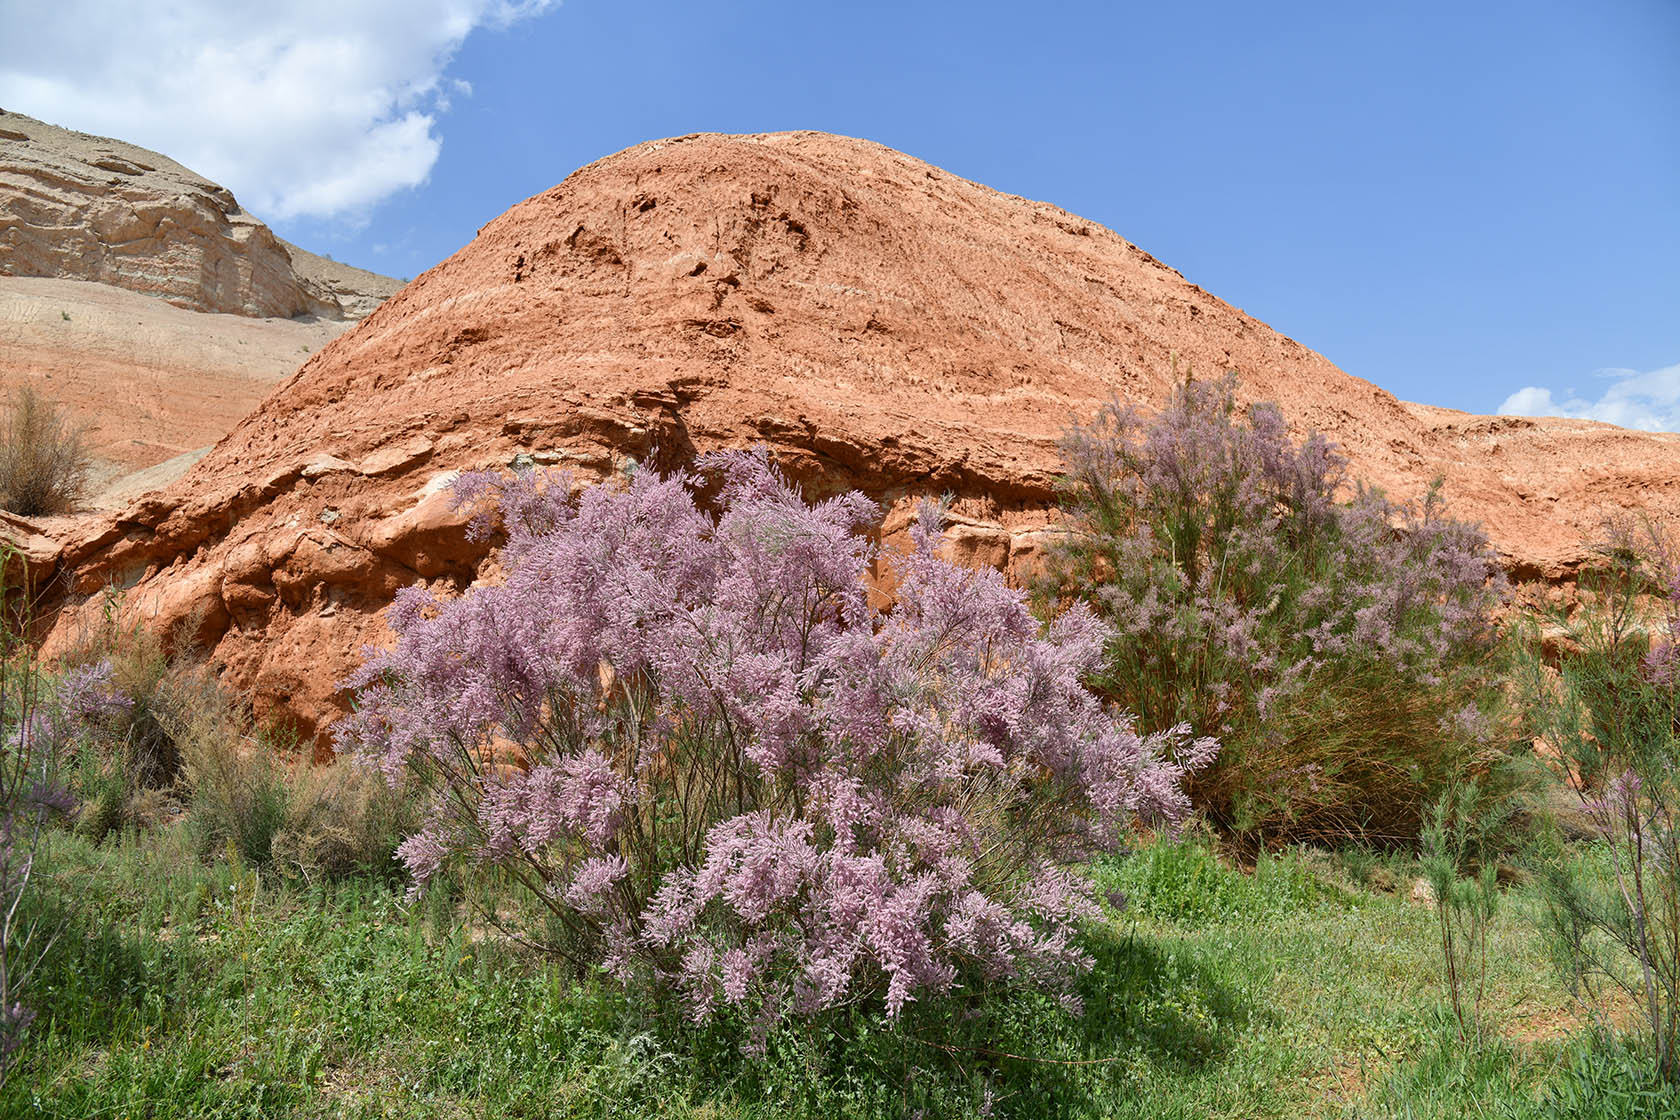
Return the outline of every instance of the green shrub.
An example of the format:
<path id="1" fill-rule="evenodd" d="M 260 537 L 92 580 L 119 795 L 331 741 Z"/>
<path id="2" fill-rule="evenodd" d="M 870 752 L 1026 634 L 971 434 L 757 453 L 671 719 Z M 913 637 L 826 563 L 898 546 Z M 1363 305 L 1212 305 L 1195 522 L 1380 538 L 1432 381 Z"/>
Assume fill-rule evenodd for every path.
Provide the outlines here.
<path id="1" fill-rule="evenodd" d="M 54 714 L 57 734 L 70 747 L 72 783 L 80 802 L 78 830 L 96 842 L 114 832 L 153 827 L 183 815 L 202 855 L 211 855 L 230 844 L 243 862 L 311 880 L 363 873 L 394 875 L 393 853 L 404 832 L 414 826 L 409 795 L 347 762 L 321 767 L 290 761 L 300 752 L 289 736 L 257 727 L 244 703 L 224 690 L 208 667 L 185 655 L 169 655 L 161 638 L 146 629 L 117 627 L 114 612 L 85 639 L 57 683 Z"/>
<path id="2" fill-rule="evenodd" d="M 0 425 L 0 508 L 28 517 L 64 512 L 74 507 L 86 490 L 92 459 L 84 445 L 80 430 L 69 425 L 59 406 L 39 395 L 32 387 L 25 386 L 13 392 Z"/>
<path id="3" fill-rule="evenodd" d="M 396 878 L 402 871 L 394 855 L 402 838 L 419 826 L 414 801 L 405 788 L 393 789 L 382 776 L 345 758 L 324 766 L 297 766 L 287 775 L 288 791 L 284 820 L 272 840 L 271 851 L 274 864 L 281 872 L 309 881 L 361 875 Z"/>
<path id="4" fill-rule="evenodd" d="M 1523 678 L 1533 731 L 1549 746 L 1561 778 L 1575 790 L 1587 832 L 1597 840 L 1590 860 L 1553 859 L 1544 866 L 1548 929 L 1572 985 L 1601 1007 L 1604 993 L 1619 989 L 1638 1011 L 1660 1077 L 1672 1088 L 1680 1087 L 1680 652 L 1680 550 L 1654 526 L 1614 526 L 1595 569 L 1581 573 L 1581 605 L 1573 616 L 1551 615 L 1566 637 L 1556 673 L 1545 665 L 1536 632 Z"/>
<path id="5" fill-rule="evenodd" d="M 179 751 L 167 724 L 174 710 L 198 703 L 197 688 L 181 690 L 187 667 L 167 655 L 160 639 L 143 629 L 120 630 L 111 615 L 102 626 L 84 637 L 53 684 L 52 716 L 55 732 L 65 746 L 71 787 L 79 801 L 78 828 L 96 843 L 114 831 L 155 825 L 176 815 L 171 792 L 180 769 Z"/>
<path id="6" fill-rule="evenodd" d="M 189 827 L 205 855 L 230 847 L 244 863 L 310 881 L 361 875 L 392 877 L 400 873 L 393 855 L 403 835 L 417 826 L 414 805 L 406 786 L 393 789 L 381 776 L 346 759 L 313 766 L 289 736 L 257 727 L 241 705 L 204 676 L 195 682 L 199 701 L 179 707 L 168 719 L 183 760 L 182 783 Z"/>
<path id="7" fill-rule="evenodd" d="M 1105 859 L 1095 868 L 1099 885 L 1122 910 L 1192 926 L 1292 913 L 1336 897 L 1336 893 L 1318 879 L 1295 852 L 1261 853 L 1251 875 L 1223 863 L 1204 840 L 1160 838 L 1123 857 Z"/>
<path id="8" fill-rule="evenodd" d="M 1499 695 L 1490 685 L 1499 648 L 1490 612 L 1502 597 L 1502 577 L 1481 530 L 1445 516 L 1436 490 L 1413 508 L 1361 487 L 1343 504 L 1344 463 L 1330 442 L 1315 434 L 1296 444 L 1275 406 L 1237 407 L 1233 378 L 1214 383 L 1186 382 L 1153 421 L 1114 404 L 1065 439 L 1067 527 L 1042 589 L 1050 610 L 1087 602 L 1114 628 L 1099 686 L 1152 732 L 1181 725 L 1222 741 L 1220 758 L 1193 779 L 1193 795 L 1216 823 L 1250 841 L 1360 839 L 1392 844 L 1416 838 L 1428 801 L 1459 775 L 1489 770 L 1497 756 Z"/>
<path id="9" fill-rule="evenodd" d="M 1449 787 L 1432 806 L 1422 832 L 1421 868 L 1433 894 L 1448 995 L 1461 1040 L 1482 1039 L 1482 1001 L 1485 991 L 1489 927 L 1499 901 L 1497 847 L 1512 813 L 1510 803 L 1487 804 L 1475 781 Z"/>
<path id="10" fill-rule="evenodd" d="M 289 796 L 285 763 L 277 754 L 287 745 L 259 732 L 245 709 L 217 686 L 213 678 L 202 671 L 177 680 L 173 695 L 180 702 L 162 715 L 182 759 L 182 782 L 189 823 L 205 855 L 229 845 L 245 863 L 266 867 L 271 863 L 273 840 L 285 823 Z"/>

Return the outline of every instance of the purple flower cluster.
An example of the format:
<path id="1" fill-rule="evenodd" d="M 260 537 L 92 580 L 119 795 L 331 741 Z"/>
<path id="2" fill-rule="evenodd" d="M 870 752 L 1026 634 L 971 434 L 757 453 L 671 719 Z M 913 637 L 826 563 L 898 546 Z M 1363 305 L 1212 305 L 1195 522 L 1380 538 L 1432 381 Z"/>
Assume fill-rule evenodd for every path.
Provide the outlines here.
<path id="1" fill-rule="evenodd" d="M 1078 922 L 1097 912 L 1088 882 L 1066 865 L 1117 843 L 1121 829 L 1139 817 L 1174 825 L 1189 811 L 1183 779 L 1213 758 L 1217 744 L 1179 729 L 1146 738 L 1106 709 L 1080 682 L 1099 663 L 1107 633 L 1086 608 L 1070 609 L 1046 632 L 996 572 L 963 569 L 938 558 L 939 513 L 925 509 L 907 555 L 895 556 L 899 601 L 889 613 L 871 607 L 866 588 L 877 508 L 856 492 L 809 506 L 761 452 L 705 456 L 692 479 L 637 472 L 625 487 L 593 486 L 576 495 L 565 475 L 469 476 L 465 492 L 508 533 L 506 582 L 445 600 L 411 588 L 389 612 L 399 640 L 352 677 L 359 709 L 343 726 L 343 741 L 390 773 L 415 770 L 438 795 L 431 825 L 399 852 L 420 883 L 457 858 L 496 864 L 525 882 L 613 974 L 676 987 L 697 1019 L 723 1006 L 748 1006 L 771 1018 L 879 998 L 889 1013 L 976 979 L 1011 980 L 1062 990 L 1089 961 L 1075 938 Z M 714 485 L 716 517 L 695 504 L 700 484 Z"/>
<path id="2" fill-rule="evenodd" d="M 133 700 L 122 692 L 115 679 L 113 666 L 107 658 L 97 662 L 70 670 L 59 679 L 56 691 L 58 705 L 66 718 L 84 725 L 102 724 L 126 714 L 133 709 Z"/>
<path id="3" fill-rule="evenodd" d="M 1481 657 L 1493 640 L 1492 610 L 1505 592 L 1498 561 L 1479 527 L 1446 517 L 1434 490 L 1418 506 L 1399 505 L 1373 490 L 1347 485 L 1345 461 L 1330 442 L 1316 432 L 1296 443 L 1275 405 L 1237 406 L 1234 380 L 1187 382 L 1153 418 L 1114 404 L 1064 440 L 1070 520 L 1049 588 L 1056 602 L 1087 602 L 1112 629 L 1104 681 L 1109 694 L 1138 714 L 1145 729 L 1186 724 L 1225 743 L 1219 774 L 1251 789 L 1269 782 L 1283 800 L 1297 785 L 1305 799 L 1316 798 L 1328 768 L 1304 752 L 1315 734 L 1285 727 L 1331 688 L 1406 695 L 1439 694 L 1424 706 L 1440 710 L 1424 723 L 1471 731 L 1481 724 L 1460 712 L 1475 696 L 1459 669 Z M 1358 744 L 1348 743 L 1352 765 L 1334 767 L 1340 774 L 1360 771 Z M 1259 771 L 1236 775 L 1234 768 L 1251 764 Z"/>
<path id="4" fill-rule="evenodd" d="M 1680 559 L 1664 549 L 1657 558 L 1663 566 L 1662 605 L 1664 620 L 1664 631 L 1655 637 L 1645 661 L 1647 676 L 1653 684 L 1668 687 L 1680 687 Z"/>

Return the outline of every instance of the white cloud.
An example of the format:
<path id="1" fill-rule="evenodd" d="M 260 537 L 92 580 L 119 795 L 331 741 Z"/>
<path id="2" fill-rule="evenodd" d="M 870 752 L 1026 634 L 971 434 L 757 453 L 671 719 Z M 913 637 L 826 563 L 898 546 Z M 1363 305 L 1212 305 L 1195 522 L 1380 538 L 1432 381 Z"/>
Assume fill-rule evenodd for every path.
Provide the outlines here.
<path id="1" fill-rule="evenodd" d="M 1561 400 L 1555 398 L 1551 390 L 1539 387 L 1526 387 L 1508 397 L 1497 411 L 1500 415 L 1555 416 L 1598 420 L 1628 428 L 1650 431 L 1680 431 L 1680 363 L 1645 373 L 1622 368 L 1596 371 L 1594 376 L 1612 382 L 1596 400 L 1584 398 L 1572 388 L 1565 390 Z"/>
<path id="2" fill-rule="evenodd" d="M 476 27 L 502 28 L 550 9 L 558 0 L 180 0 L 169 3 L 112 3 L 107 0 L 58 0 L 30 12 L 28 34 L 0 35 L 0 106 L 65 127 L 124 140 L 158 151 L 229 187 L 247 208 L 262 218 L 354 218 L 391 193 L 423 183 L 442 150 L 435 126 L 452 99 L 469 96 L 470 84 L 444 76 L 453 55 Z M 22 25 L 17 0 L 0 0 L 0 23 Z"/>

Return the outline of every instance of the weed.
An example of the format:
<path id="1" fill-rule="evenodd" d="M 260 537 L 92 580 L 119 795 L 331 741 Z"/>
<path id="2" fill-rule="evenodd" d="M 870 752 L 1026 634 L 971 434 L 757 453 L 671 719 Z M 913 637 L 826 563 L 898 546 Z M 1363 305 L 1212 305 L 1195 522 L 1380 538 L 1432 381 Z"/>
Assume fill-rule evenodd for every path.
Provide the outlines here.
<path id="1" fill-rule="evenodd" d="M 1510 818 L 1506 806 L 1486 804 L 1475 781 L 1450 786 L 1433 805 L 1423 828 L 1421 866 L 1433 896 L 1449 998 L 1461 1040 L 1481 1041 L 1489 927 L 1500 897 L 1495 846 Z"/>
<path id="2" fill-rule="evenodd" d="M 1581 1045 L 1549 1087 L 1543 1099 L 1541 1113 L 1549 1120 L 1680 1120 L 1680 1095 L 1662 1079 L 1648 1048 L 1601 1028 L 1588 1031 Z"/>
<path id="3" fill-rule="evenodd" d="M 0 421 L 0 507 L 25 517 L 66 512 L 75 506 L 86 490 L 92 463 L 79 429 L 70 425 L 59 405 L 44 398 L 30 385 L 15 389 L 5 407 L 4 419 Z"/>
<path id="4" fill-rule="evenodd" d="M 57 737 L 41 709 L 42 694 L 39 669 L 25 637 L 26 625 L 9 613 L 0 614 L 0 1085 L 7 1079 L 29 1026 L 36 1017 L 34 979 L 42 961 L 59 932 L 59 923 L 31 913 L 38 858 L 50 818 L 70 808 L 68 796 L 59 785 Z M 0 541 L 0 574 L 17 561 L 10 546 Z M 0 608 L 6 605 L 8 589 L 0 578 Z"/>

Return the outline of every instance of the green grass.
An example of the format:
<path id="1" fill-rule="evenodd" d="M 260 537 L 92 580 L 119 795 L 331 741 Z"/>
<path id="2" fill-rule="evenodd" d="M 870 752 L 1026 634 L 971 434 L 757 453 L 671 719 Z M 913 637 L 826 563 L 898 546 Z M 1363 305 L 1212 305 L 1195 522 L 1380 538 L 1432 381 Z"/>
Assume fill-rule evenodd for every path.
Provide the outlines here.
<path id="1" fill-rule="evenodd" d="M 774 1032 L 762 1059 L 741 1053 L 746 1024 L 723 1021 L 702 1029 L 596 982 L 579 982 L 503 942 L 477 938 L 386 884 L 358 879 L 307 888 L 276 883 L 224 858 L 206 865 L 180 830 L 137 839 L 54 836 L 39 904 L 61 913 L 67 925 L 30 1000 L 41 1012 L 20 1067 L 0 1095 L 0 1117 L 811 1117 L 980 1115 L 1043 1117 L 1607 1117 L 1652 1115 L 1650 1100 L 1629 1096 L 1638 1059 L 1561 1033 L 1576 1020 L 1535 933 L 1534 898 L 1521 888 L 1508 894 L 1492 933 L 1486 1043 L 1465 1046 L 1444 1007 L 1433 914 L 1411 900 L 1403 862 L 1381 877 L 1364 862 L 1307 851 L 1265 858 L 1251 874 L 1232 870 L 1200 843 L 1158 843 L 1093 868 L 1100 885 L 1127 893 L 1129 905 L 1089 932 L 1096 965 L 1083 987 L 1086 1015 L 1076 1019 L 1034 995 L 973 991 L 955 1010 L 912 1006 L 896 1029 L 860 1012 Z M 1363 878 L 1396 882 L 1392 894 L 1360 885 Z"/>

